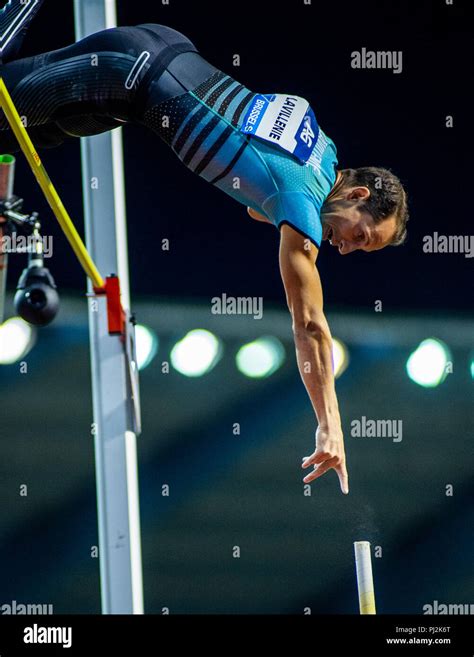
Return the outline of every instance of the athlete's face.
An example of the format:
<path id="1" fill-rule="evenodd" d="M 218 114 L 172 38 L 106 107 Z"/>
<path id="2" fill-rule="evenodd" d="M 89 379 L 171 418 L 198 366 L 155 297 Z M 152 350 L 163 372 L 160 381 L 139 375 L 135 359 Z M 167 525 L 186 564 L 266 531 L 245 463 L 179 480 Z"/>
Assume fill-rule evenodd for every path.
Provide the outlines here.
<path id="1" fill-rule="evenodd" d="M 345 255 L 356 250 L 362 250 L 368 252 L 382 249 L 390 243 L 396 231 L 396 221 L 394 217 L 389 217 L 381 222 L 376 224 L 371 214 L 362 208 L 363 201 L 370 193 L 366 187 L 361 187 L 342 192 L 342 197 L 332 199 L 324 204 L 322 211 L 323 231 L 323 240 L 327 240 L 339 250 L 340 254 Z"/>

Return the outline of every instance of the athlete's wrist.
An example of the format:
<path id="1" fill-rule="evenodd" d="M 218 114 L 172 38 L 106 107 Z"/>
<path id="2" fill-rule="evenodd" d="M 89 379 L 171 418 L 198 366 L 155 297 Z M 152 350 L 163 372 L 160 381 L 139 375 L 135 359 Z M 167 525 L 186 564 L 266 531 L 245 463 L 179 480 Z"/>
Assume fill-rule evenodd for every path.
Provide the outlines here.
<path id="1" fill-rule="evenodd" d="M 341 420 L 338 407 L 328 410 L 322 418 L 321 415 L 317 416 L 318 426 L 319 430 L 328 433 L 336 432 L 337 431 L 341 431 Z"/>

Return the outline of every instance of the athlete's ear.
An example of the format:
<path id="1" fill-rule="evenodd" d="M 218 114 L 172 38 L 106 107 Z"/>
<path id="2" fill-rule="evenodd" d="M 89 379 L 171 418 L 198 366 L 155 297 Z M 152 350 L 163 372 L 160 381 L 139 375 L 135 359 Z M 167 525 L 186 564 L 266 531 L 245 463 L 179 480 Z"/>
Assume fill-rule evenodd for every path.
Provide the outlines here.
<path id="1" fill-rule="evenodd" d="M 360 186 L 352 188 L 348 191 L 347 198 L 349 200 L 364 200 L 369 198 L 371 193 L 367 186 Z"/>

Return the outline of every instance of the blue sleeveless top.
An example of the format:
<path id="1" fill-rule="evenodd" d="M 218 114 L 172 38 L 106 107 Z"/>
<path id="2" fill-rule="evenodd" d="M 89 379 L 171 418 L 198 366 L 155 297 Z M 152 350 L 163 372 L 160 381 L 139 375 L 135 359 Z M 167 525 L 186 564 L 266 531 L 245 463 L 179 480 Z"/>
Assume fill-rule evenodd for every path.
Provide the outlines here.
<path id="1" fill-rule="evenodd" d="M 266 217 L 278 228 L 286 222 L 319 248 L 322 239 L 321 208 L 336 180 L 337 151 L 333 141 L 320 130 L 309 161 L 305 165 L 293 155 L 277 146 L 256 136 L 247 135 L 240 130 L 247 113 L 257 95 L 221 71 L 216 71 L 211 77 L 194 89 L 148 108 L 142 121 L 160 135 L 170 146 L 185 166 L 241 203 L 252 208 Z"/>

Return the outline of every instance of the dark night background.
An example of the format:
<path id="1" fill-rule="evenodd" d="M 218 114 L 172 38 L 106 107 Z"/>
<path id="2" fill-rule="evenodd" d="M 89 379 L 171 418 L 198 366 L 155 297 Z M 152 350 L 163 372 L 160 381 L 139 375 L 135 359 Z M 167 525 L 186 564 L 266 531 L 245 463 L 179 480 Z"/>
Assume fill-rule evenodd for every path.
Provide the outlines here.
<path id="1" fill-rule="evenodd" d="M 151 0 L 144 2 L 119 2 L 119 24 L 130 25 L 146 22 L 164 23 L 187 34 L 208 60 L 256 92 L 294 92 L 309 99 L 323 128 L 337 144 L 340 168 L 379 164 L 392 169 L 404 181 L 410 200 L 409 239 L 405 246 L 371 254 L 355 253 L 343 258 L 325 242 L 318 259 L 328 307 L 350 306 L 372 311 L 375 299 L 383 300 L 384 310 L 413 309 L 461 311 L 470 306 L 473 261 L 460 254 L 423 254 L 422 236 L 433 233 L 463 235 L 471 233 L 471 206 L 466 194 L 469 187 L 467 90 L 472 57 L 467 30 L 466 2 L 447 6 L 443 0 L 419 1 L 314 2 L 306 7 L 302 1 L 274 2 L 241 0 L 233 7 L 213 0 L 171 2 L 169 7 Z M 129 125 L 124 130 L 132 294 L 183 298 L 208 298 L 223 291 L 235 295 L 261 295 L 269 302 L 285 302 L 277 264 L 278 232 L 272 227 L 249 220 L 244 207 L 187 170 L 159 138 L 140 127 Z M 56 236 L 53 271 L 62 290 L 83 290 L 84 278 L 20 156 L 15 193 L 25 196 L 27 208 L 41 210 L 45 228 Z M 68 45 L 74 40 L 72 3 L 48 0 L 34 23 L 21 53 L 25 56 Z M 58 149 L 40 154 L 69 211 L 82 228 L 79 140 L 71 140 Z M 387 70 L 357 70 L 350 67 L 352 50 L 403 50 L 403 71 L 399 75 Z M 159 247 L 162 238 L 171 239 L 171 252 L 162 252 Z M 232 55 L 241 55 L 241 67 L 232 67 Z M 454 128 L 445 128 L 446 114 L 454 117 Z"/>
<path id="2" fill-rule="evenodd" d="M 351 486 L 350 496 L 341 495 L 334 472 L 317 480 L 309 497 L 303 494 L 301 459 L 314 446 L 315 418 L 296 366 L 293 337 L 278 266 L 278 231 L 250 219 L 243 207 L 190 172 L 157 136 L 133 124 L 124 128 L 132 299 L 139 323 L 153 331 L 159 342 L 155 356 L 140 374 L 143 431 L 138 440 L 138 455 L 146 613 L 176 613 L 301 614 L 308 605 L 314 614 L 358 614 L 352 541 L 364 539 L 384 550 L 373 560 L 378 614 L 420 614 L 432 603 L 474 604 L 472 569 L 474 514 L 472 270 L 474 260 L 459 254 L 424 254 L 424 235 L 472 235 L 471 167 L 468 158 L 472 45 L 466 2 L 438 0 L 361 0 L 357 2 L 237 0 L 169 0 L 118 0 L 118 25 L 158 22 L 185 32 L 209 61 L 258 93 L 290 92 L 310 99 L 322 128 L 337 144 L 341 168 L 375 164 L 391 168 L 405 183 L 410 201 L 409 239 L 403 247 L 341 256 L 325 242 L 318 257 L 331 332 L 347 346 L 348 366 L 336 383 Z M 99 613 L 99 561 L 90 552 L 98 544 L 87 311 L 84 276 L 23 159 L 18 154 L 15 192 L 25 198 L 25 209 L 40 211 L 45 231 L 56 236 L 51 269 L 61 290 L 62 310 L 51 325 L 36 332 L 25 356 L 0 367 L 2 397 L 0 435 L 0 605 L 12 601 L 54 604 L 54 613 Z M 80 141 L 71 139 L 58 149 L 41 151 L 42 160 L 79 230 L 83 231 Z M 22 53 L 25 57 L 74 42 L 73 0 L 47 0 L 33 25 Z M 175 366 L 164 372 L 178 340 L 194 328 L 207 328 L 222 342 L 222 358 L 200 377 L 185 376 Z M 269 334 L 280 341 L 287 356 L 279 368 L 266 378 L 254 379 L 239 372 L 234 358 L 243 344 Z M 430 335 L 444 342 L 446 353 L 440 384 L 425 388 L 407 373 L 407 360 Z M 265 314 L 258 322 L 250 315 L 215 315 L 209 311 L 211 297 L 222 295 L 263 297 Z M 403 71 L 351 69 L 351 51 L 362 49 L 403 51 Z M 358 438 L 351 434 L 352 421 L 361 417 L 403 420 L 403 442 L 384 437 Z M 10 258 L 9 302 L 25 258 Z M 241 559 L 231 557 L 234 545 L 243 546 Z M 163 237 L 171 240 L 170 252 L 160 250 Z M 384 313 L 374 313 L 374 300 L 382 300 Z M 26 481 L 30 492 L 26 499 L 17 492 Z M 234 54 L 241 54 L 241 67 L 231 66 Z M 243 429 L 237 438 L 231 430 L 237 421 Z M 162 495 L 162 484 L 170 484 L 171 497 Z M 453 116 L 454 128 L 445 128 L 446 115 Z M 431 354 L 419 368 L 431 369 Z M 28 364 L 27 376 L 20 370 L 20 359 Z"/>

